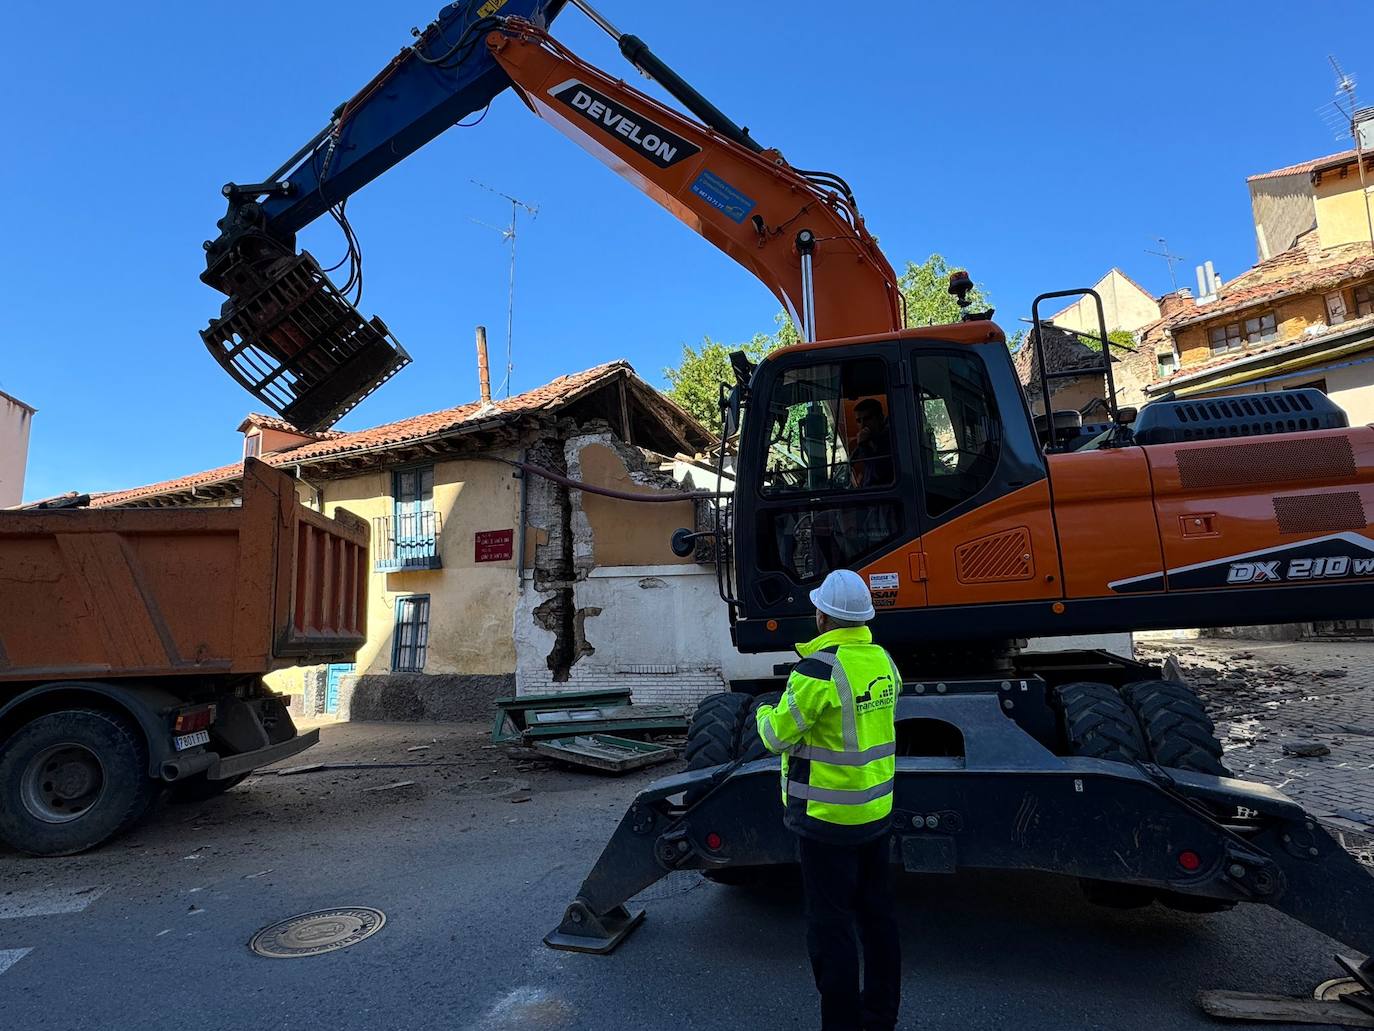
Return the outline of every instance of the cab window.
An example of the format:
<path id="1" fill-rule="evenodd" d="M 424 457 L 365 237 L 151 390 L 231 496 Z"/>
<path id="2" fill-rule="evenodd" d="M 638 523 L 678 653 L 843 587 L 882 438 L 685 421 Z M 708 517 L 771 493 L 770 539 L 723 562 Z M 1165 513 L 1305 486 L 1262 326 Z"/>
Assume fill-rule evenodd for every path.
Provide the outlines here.
<path id="1" fill-rule="evenodd" d="M 858 359 L 787 370 L 774 389 L 768 413 L 769 436 L 761 489 L 765 496 L 799 492 L 847 491 L 891 486 L 895 481 L 895 463 L 889 419 L 890 412 L 885 363 L 879 359 Z"/>
<path id="2" fill-rule="evenodd" d="M 1001 426 L 987 373 L 980 358 L 974 355 L 926 355 L 916 357 L 916 374 L 920 425 L 918 455 L 924 483 L 927 513 L 931 518 L 940 516 L 981 492 L 990 482 L 996 470 L 1001 448 Z"/>

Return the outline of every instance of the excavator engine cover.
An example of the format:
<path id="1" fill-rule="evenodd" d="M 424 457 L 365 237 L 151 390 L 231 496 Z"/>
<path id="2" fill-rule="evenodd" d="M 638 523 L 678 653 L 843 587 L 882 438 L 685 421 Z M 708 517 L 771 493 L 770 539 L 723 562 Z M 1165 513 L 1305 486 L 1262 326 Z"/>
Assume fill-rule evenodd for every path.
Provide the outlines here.
<path id="1" fill-rule="evenodd" d="M 337 289 L 308 252 L 281 257 L 259 272 L 251 292 L 232 295 L 219 316 L 200 335 L 217 362 L 266 406 L 306 432 L 327 429 L 412 360 L 379 318 L 366 319 Z"/>

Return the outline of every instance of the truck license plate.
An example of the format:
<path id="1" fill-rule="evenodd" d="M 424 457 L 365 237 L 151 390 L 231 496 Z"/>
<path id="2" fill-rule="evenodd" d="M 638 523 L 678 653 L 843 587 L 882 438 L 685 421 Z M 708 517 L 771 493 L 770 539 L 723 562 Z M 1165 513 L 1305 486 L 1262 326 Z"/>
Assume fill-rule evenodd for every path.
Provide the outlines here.
<path id="1" fill-rule="evenodd" d="M 177 751 L 204 745 L 209 743 L 210 737 L 208 731 L 201 730 L 190 734 L 175 737 L 175 747 Z"/>

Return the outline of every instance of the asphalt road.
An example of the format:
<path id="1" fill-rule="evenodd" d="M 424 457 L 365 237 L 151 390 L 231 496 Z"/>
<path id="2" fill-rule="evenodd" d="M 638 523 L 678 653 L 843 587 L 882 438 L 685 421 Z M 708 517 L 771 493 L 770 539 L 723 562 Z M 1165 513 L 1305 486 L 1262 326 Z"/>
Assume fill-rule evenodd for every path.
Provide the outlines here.
<path id="1" fill-rule="evenodd" d="M 84 857 L 43 861 L 0 852 L 0 1026 L 18 1029 L 203 1029 L 216 1028 L 443 1029 L 447 1031 L 813 1028 L 819 1023 L 798 908 L 786 885 L 763 895 L 679 875 L 648 892 L 648 920 L 613 956 L 599 957 L 553 952 L 541 945 L 646 775 L 619 781 L 557 771 L 520 771 L 489 749 L 464 767 L 257 778 L 210 804 L 165 810 L 133 834 Z M 1072 884 L 1054 877 L 959 876 L 900 879 L 898 898 L 905 960 L 903 1028 L 1175 1030 L 1216 1027 L 1194 1008 L 1196 990 L 1207 987 L 1300 994 L 1334 973 L 1331 942 L 1272 911 L 1249 906 L 1221 916 L 1188 916 L 1158 908 L 1118 913 L 1089 907 Z M 291 915 L 345 904 L 374 906 L 389 918 L 377 935 L 344 951 L 301 960 L 266 960 L 245 945 L 257 929 Z M 405 757 L 407 744 L 434 741 L 426 755 L 469 754 L 480 738 L 432 728 L 378 729 L 373 757 Z M 355 725 L 335 736 L 334 757 L 369 730 Z M 413 787 L 365 794 L 362 789 L 414 777 Z"/>

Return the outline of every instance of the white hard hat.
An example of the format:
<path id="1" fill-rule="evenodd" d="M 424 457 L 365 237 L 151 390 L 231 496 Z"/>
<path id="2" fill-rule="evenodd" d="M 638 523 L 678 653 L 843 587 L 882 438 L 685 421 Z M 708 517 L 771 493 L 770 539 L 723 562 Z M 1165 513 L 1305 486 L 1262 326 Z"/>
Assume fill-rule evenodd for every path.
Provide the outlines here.
<path id="1" fill-rule="evenodd" d="M 818 588 L 810 592 L 809 598 L 817 610 L 839 620 L 860 623 L 873 619 L 875 614 L 869 589 L 860 575 L 848 569 L 833 570 Z"/>

